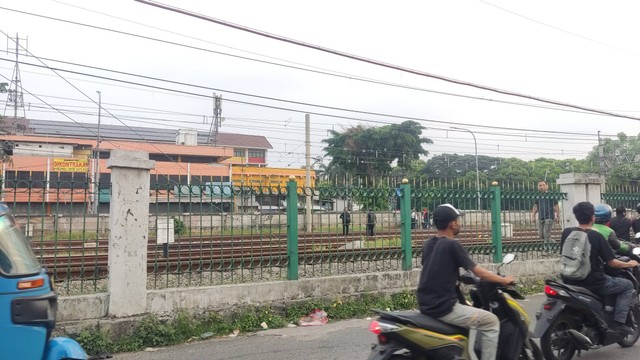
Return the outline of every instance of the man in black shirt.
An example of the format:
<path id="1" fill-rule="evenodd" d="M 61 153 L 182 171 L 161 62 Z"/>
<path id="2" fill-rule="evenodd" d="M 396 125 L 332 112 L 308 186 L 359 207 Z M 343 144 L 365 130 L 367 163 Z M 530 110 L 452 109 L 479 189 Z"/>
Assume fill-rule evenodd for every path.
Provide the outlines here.
<path id="1" fill-rule="evenodd" d="M 630 241 L 630 229 L 632 224 L 630 219 L 626 217 L 626 208 L 623 206 L 618 206 L 615 211 L 616 211 L 616 216 L 611 219 L 610 222 L 609 227 L 614 230 L 618 239 L 626 241 Z"/>
<path id="2" fill-rule="evenodd" d="M 343 211 L 340 215 L 339 218 L 341 219 L 343 228 L 343 235 L 345 235 L 345 236 L 349 234 L 349 228 L 351 221 L 351 216 L 348 210 L 349 209 L 345 207 Z"/>
<path id="3" fill-rule="evenodd" d="M 586 202 L 580 202 L 574 206 L 573 212 L 579 224 L 579 227 L 568 228 L 563 231 L 560 245 L 561 249 L 570 233 L 577 230 L 586 232 L 591 246 L 590 255 L 591 271 L 585 279 L 581 280 L 570 280 L 563 277 L 563 282 L 570 285 L 574 285 L 586 288 L 601 296 L 612 294 L 617 294 L 614 317 L 618 330 L 624 331 L 628 331 L 625 325 L 633 293 L 633 285 L 630 280 L 619 277 L 612 277 L 605 274 L 603 267 L 604 263 L 613 268 L 629 268 L 637 266 L 638 262 L 634 260 L 627 262 L 623 262 L 616 259 L 612 249 L 600 233 L 592 229 L 595 219 L 595 213 L 593 204 Z"/>
<path id="4" fill-rule="evenodd" d="M 477 330 L 482 333 L 482 360 L 496 360 L 496 355 L 500 328 L 498 318 L 490 312 L 459 303 L 456 291 L 456 285 L 461 267 L 471 271 L 481 279 L 507 285 L 512 283 L 516 280 L 511 276 L 501 277 L 477 265 L 469 256 L 465 250 L 455 238 L 461 229 L 458 220 L 461 213 L 450 204 L 444 204 L 437 207 L 432 213 L 433 224 L 437 230 L 437 235 L 426 241 L 422 249 L 422 266 L 417 293 L 418 301 L 421 313 L 438 319 L 446 323 L 458 326 Z"/>
<path id="5" fill-rule="evenodd" d="M 539 198 L 535 200 L 531 216 L 532 222 L 537 221 L 539 237 L 544 240 L 545 246 L 549 246 L 552 242 L 551 235 L 553 224 L 559 220 L 559 207 L 557 201 L 548 197 L 546 193 L 548 192 L 548 184 L 544 181 L 540 181 L 538 184 L 538 189 L 540 193 Z"/>

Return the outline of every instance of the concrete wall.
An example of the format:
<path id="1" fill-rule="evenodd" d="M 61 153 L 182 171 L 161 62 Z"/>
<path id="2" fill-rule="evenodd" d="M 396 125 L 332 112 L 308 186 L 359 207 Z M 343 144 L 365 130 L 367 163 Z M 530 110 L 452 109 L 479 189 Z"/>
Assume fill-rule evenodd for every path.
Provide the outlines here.
<path id="1" fill-rule="evenodd" d="M 352 296 L 367 293 L 396 293 L 407 289 L 416 290 L 420 269 L 415 269 L 410 271 L 399 271 L 302 279 L 294 281 L 283 281 L 259 283 L 238 284 L 193 288 L 178 288 L 146 291 L 146 313 L 165 315 L 180 310 L 198 311 L 205 310 L 222 310 L 243 305 L 258 305 L 298 301 L 316 298 L 333 298 L 343 296 Z M 108 313 L 114 313 L 113 309 L 109 309 L 109 296 L 106 292 L 101 294 L 67 297 L 60 297 L 59 302 L 58 320 L 64 328 L 64 323 L 83 322 L 94 323 L 108 319 Z M 556 267 L 557 259 L 517 261 L 502 268 L 501 273 L 514 275 L 521 284 L 527 285 L 557 273 Z M 498 265 L 492 264 L 483 264 L 484 267 L 495 270 Z"/>

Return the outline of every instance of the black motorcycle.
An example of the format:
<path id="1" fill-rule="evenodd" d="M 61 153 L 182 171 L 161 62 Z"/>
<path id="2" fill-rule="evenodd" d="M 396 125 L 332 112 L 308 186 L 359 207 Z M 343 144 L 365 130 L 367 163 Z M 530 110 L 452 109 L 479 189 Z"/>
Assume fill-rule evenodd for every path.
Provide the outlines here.
<path id="1" fill-rule="evenodd" d="M 563 360 L 572 359 L 577 352 L 599 349 L 604 346 L 616 343 L 623 347 L 630 347 L 634 345 L 640 336 L 640 303 L 638 299 L 638 268 L 631 269 L 612 269 L 607 271 L 610 275 L 623 277 L 631 280 L 636 290 L 630 305 L 630 309 L 626 324 L 633 332 L 630 333 L 613 328 L 613 311 L 615 303 L 615 294 L 602 298 L 582 287 L 573 286 L 550 280 L 546 280 L 545 291 L 547 298 L 541 309 L 536 315 L 537 321 L 533 336 L 541 338 L 540 345 L 546 360 Z M 632 257 L 640 256 L 640 248 L 634 248 Z"/>
<path id="2" fill-rule="evenodd" d="M 373 345 L 368 360 L 392 360 L 409 359 L 432 360 L 466 360 L 471 359 L 468 349 L 469 329 L 450 325 L 415 311 L 392 312 L 376 311 L 380 316 L 370 324 L 369 330 L 378 336 L 378 343 Z M 460 283 L 476 286 L 469 291 L 473 306 L 493 312 L 500 320 L 500 334 L 498 348 L 498 359 L 503 360 L 531 359 L 542 360 L 541 350 L 533 340 L 528 329 L 530 321 L 526 312 L 515 299 L 525 299 L 515 289 L 480 280 L 469 272 L 460 277 Z M 481 352 L 479 333 L 473 347 L 478 358 Z M 502 264 L 512 263 L 516 256 L 512 254 L 507 254 Z M 462 303 L 467 304 L 458 283 L 458 297 Z"/>

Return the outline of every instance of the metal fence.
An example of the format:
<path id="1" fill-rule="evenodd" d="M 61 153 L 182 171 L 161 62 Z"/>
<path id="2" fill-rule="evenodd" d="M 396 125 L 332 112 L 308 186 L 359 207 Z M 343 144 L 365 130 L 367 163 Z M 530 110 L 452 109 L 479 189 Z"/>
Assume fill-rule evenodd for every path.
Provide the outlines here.
<path id="1" fill-rule="evenodd" d="M 537 236 L 536 224 L 530 218 L 533 201 L 541 195 L 533 187 L 495 186 L 483 183 L 479 192 L 475 183 L 456 181 L 436 181 L 419 184 L 383 184 L 368 187 L 340 186 L 298 187 L 293 181 L 286 186 L 258 187 L 236 186 L 230 183 L 214 183 L 174 186 L 152 183 L 149 198 L 150 217 L 147 260 L 149 289 L 243 283 L 398 270 L 420 266 L 421 247 L 424 241 L 435 234 L 430 214 L 440 203 L 451 203 L 465 212 L 460 240 L 476 262 L 492 262 L 504 252 L 516 252 L 521 259 L 541 258 L 554 249 L 543 244 Z M 92 191 L 98 187 L 88 182 L 56 182 L 21 180 L 2 182 L 2 200 L 12 207 L 39 259 L 48 270 L 62 295 L 72 295 L 106 291 L 108 274 L 109 224 L 109 205 L 111 198 L 107 184 L 101 184 L 99 195 Z M 312 199 L 311 214 L 305 215 L 305 198 Z M 556 191 L 545 195 L 559 200 L 565 195 Z M 344 223 L 346 207 L 350 221 L 347 228 Z M 559 225 L 554 232 L 559 236 Z"/>

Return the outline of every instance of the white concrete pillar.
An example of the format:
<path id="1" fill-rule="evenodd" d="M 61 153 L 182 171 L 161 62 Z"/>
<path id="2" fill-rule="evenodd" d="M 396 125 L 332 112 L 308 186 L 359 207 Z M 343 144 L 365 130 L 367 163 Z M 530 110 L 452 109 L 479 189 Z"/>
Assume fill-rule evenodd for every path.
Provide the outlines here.
<path id="1" fill-rule="evenodd" d="M 147 287 L 147 252 L 149 221 L 149 184 L 150 169 L 154 168 L 155 162 L 148 159 L 148 153 L 136 151 L 112 150 L 106 166 L 111 170 L 112 191 L 110 204 L 109 225 L 110 232 L 108 260 L 109 268 L 109 316 L 122 317 L 145 313 L 146 309 Z"/>
<path id="2" fill-rule="evenodd" d="M 569 174 L 560 174 L 559 178 L 556 182 L 560 187 L 561 192 L 567 193 L 567 199 L 561 202 L 562 208 L 561 213 L 563 228 L 575 226 L 578 224 L 573 213 L 573 208 L 578 202 L 588 201 L 594 204 L 601 203 L 601 192 L 603 181 L 598 174 L 567 173 Z"/>

